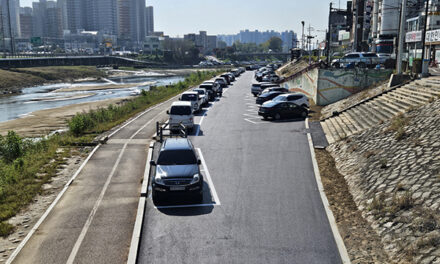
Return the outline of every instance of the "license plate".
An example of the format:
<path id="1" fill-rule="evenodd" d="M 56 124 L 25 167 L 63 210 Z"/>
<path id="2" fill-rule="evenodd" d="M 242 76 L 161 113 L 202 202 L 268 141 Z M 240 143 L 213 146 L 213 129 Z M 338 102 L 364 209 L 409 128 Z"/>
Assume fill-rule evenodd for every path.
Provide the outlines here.
<path id="1" fill-rule="evenodd" d="M 181 186 L 171 186 L 170 189 L 170 191 L 181 191 L 185 190 L 185 187 Z"/>

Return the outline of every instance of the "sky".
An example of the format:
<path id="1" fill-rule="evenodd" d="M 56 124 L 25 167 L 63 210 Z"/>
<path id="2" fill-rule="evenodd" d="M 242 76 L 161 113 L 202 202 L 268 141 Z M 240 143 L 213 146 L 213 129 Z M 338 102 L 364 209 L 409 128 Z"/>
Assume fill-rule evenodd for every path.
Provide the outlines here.
<path id="1" fill-rule="evenodd" d="M 205 30 L 209 35 L 226 34 L 235 34 L 244 29 L 265 31 L 270 30 L 280 31 L 291 30 L 295 31 L 300 38 L 302 28 L 301 21 L 305 21 L 307 29 L 309 25 L 315 29 L 310 35 L 317 35 L 321 41 L 324 37 L 324 32 L 327 27 L 328 19 L 328 11 L 330 0 L 215 0 L 147 0 L 147 5 L 152 5 L 154 8 L 155 24 L 155 31 L 164 31 L 166 35 L 183 37 L 184 34 L 191 33 L 196 33 L 201 30 Z M 337 8 L 340 2 L 341 8 L 345 8 L 346 0 L 340 1 L 332 1 Z M 20 0 L 21 6 L 31 6 L 32 0 Z"/>

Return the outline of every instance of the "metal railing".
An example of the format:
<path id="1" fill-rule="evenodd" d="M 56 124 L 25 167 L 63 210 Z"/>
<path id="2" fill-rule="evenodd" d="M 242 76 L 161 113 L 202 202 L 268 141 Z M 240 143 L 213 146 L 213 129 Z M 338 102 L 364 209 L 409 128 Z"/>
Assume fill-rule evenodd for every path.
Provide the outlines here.
<path id="1" fill-rule="evenodd" d="M 181 123 L 180 122 L 177 128 L 175 128 L 171 129 L 169 123 L 169 122 L 162 123 L 158 122 L 156 122 L 156 128 L 157 140 L 161 143 L 163 143 L 163 138 L 166 137 L 172 138 L 173 137 L 180 137 L 187 138 L 188 134 L 188 128 Z M 165 134 L 164 133 L 164 132 L 169 132 Z"/>

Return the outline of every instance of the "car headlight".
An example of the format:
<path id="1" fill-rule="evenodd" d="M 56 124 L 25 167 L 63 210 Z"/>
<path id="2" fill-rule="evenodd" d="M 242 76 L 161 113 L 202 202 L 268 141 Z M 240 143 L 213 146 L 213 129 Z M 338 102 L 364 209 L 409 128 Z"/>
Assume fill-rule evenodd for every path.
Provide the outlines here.
<path id="1" fill-rule="evenodd" d="M 200 181 L 200 175 L 198 174 L 194 174 L 193 178 L 191 182 L 191 184 L 192 184 L 196 183 Z"/>
<path id="2" fill-rule="evenodd" d="M 154 180 L 156 184 L 159 184 L 164 185 L 164 182 L 162 178 L 160 177 L 162 176 L 156 176 Z"/>

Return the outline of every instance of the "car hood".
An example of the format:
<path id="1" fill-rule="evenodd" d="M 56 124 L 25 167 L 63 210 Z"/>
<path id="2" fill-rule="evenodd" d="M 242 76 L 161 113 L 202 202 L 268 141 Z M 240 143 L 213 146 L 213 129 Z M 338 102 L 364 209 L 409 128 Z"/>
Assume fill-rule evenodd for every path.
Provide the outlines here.
<path id="1" fill-rule="evenodd" d="M 181 178 L 188 177 L 193 177 L 194 174 L 198 173 L 198 167 L 195 163 L 190 165 L 157 165 L 156 171 L 156 175 L 161 177 L 162 178 L 168 178 L 183 177 Z"/>
<path id="2" fill-rule="evenodd" d="M 279 103 L 281 102 L 273 101 L 268 101 L 264 103 L 263 104 L 262 106 L 266 108 L 270 108 L 278 104 Z"/>

